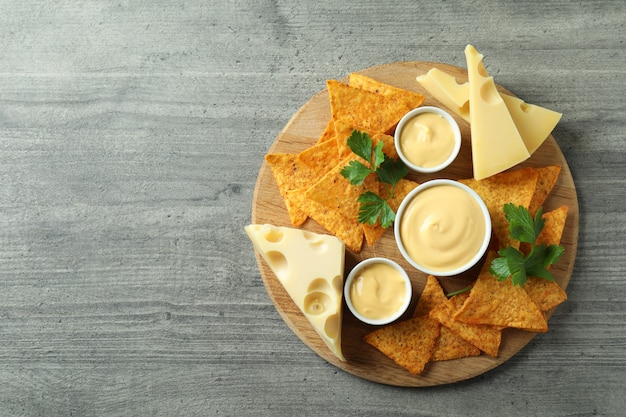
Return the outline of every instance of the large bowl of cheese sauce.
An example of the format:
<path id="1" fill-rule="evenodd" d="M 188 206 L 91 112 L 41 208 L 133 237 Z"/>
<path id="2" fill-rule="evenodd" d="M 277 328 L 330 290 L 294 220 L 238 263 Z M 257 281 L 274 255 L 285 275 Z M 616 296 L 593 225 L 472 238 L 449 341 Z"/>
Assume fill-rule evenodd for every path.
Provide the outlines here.
<path id="1" fill-rule="evenodd" d="M 394 228 L 395 240 L 402 255 L 412 266 L 425 273 L 437 276 L 450 276 L 457 275 L 471 268 L 482 258 L 489 245 L 491 234 L 491 219 L 485 204 L 475 191 L 459 182 L 446 179 L 438 179 L 426 182 L 417 187 L 405 197 L 397 212 Z"/>

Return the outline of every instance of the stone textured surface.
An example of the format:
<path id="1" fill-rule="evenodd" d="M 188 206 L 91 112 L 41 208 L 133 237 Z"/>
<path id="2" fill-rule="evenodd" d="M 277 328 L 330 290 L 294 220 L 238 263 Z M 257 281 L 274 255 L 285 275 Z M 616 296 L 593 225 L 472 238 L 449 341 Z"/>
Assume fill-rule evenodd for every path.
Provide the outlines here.
<path id="1" fill-rule="evenodd" d="M 626 387 L 626 209 L 625 27 L 626 6 L 623 1 L 542 2 L 284 1 L 135 1 L 13 0 L 0 3 L 0 416 L 49 416 L 368 415 L 455 416 L 550 415 L 555 416 L 624 415 Z M 249 222 L 254 183 L 265 153 L 292 114 L 331 79 L 381 63 L 400 61 L 438 61 L 465 67 L 463 48 L 471 42 L 486 56 L 487 68 L 499 83 L 525 100 L 561 111 L 565 115 L 553 134 L 565 154 L 577 185 L 581 213 L 578 258 L 568 289 L 570 299 L 552 315 L 550 332 L 540 335 L 507 363 L 481 376 L 462 383 L 426 389 L 401 389 L 370 383 L 338 370 L 314 354 L 287 328 L 266 295 L 244 227 Z"/>

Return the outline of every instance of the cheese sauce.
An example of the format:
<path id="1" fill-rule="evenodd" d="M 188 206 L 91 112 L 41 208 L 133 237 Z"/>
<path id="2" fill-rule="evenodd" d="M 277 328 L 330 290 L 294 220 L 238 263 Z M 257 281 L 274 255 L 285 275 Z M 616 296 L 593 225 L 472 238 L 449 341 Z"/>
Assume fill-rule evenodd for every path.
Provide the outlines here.
<path id="1" fill-rule="evenodd" d="M 428 188 L 417 194 L 410 202 L 403 213 L 400 230 L 400 237 L 409 256 L 424 267 L 434 271 L 446 271 L 458 268 L 468 263 L 479 252 L 485 237 L 486 229 L 485 219 L 478 203 L 464 190 L 454 186 L 442 184 Z"/>
<path id="2" fill-rule="evenodd" d="M 430 168 L 440 165 L 446 161 L 453 151 L 455 146 L 455 136 L 452 128 L 444 117 L 438 114 L 430 112 L 425 112 L 415 116 L 406 123 L 402 129 L 400 136 L 400 148 L 407 159 L 416 165 L 425 168 Z"/>
<path id="3" fill-rule="evenodd" d="M 406 295 L 406 284 L 402 276 L 396 269 L 389 265 L 381 263 L 374 263 L 364 267 L 360 272 L 359 276 L 354 279 L 350 288 L 350 295 L 353 306 L 359 314 L 367 318 L 377 320 L 384 319 L 391 316 L 395 313 L 403 306 Z"/>

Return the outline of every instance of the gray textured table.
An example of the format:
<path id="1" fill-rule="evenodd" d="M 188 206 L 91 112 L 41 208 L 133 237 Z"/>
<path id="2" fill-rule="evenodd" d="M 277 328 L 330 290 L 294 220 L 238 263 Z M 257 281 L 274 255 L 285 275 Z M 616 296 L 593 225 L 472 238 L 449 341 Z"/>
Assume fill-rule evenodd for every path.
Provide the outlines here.
<path id="1" fill-rule="evenodd" d="M 626 214 L 625 3 L 621 1 L 548 2 L 448 2 L 240 1 L 74 1 L 29 0 L 1 2 L 0 11 L 0 416 L 342 415 L 483 416 L 522 415 L 560 416 L 623 415 L 626 405 Z M 569 300 L 552 315 L 549 332 L 538 336 L 506 364 L 469 381 L 427 389 L 403 389 L 368 382 L 339 370 L 312 352 L 285 325 L 268 297 L 243 228 L 250 220 L 253 188 L 264 155 L 291 115 L 332 78 L 342 78 L 352 71 L 395 61 L 437 61 L 465 67 L 463 47 L 472 42 L 487 58 L 497 82 L 529 102 L 556 109 L 565 115 L 553 134 L 565 154 L 577 186 L 580 208 L 580 230 L 577 262 L 568 288 Z"/>

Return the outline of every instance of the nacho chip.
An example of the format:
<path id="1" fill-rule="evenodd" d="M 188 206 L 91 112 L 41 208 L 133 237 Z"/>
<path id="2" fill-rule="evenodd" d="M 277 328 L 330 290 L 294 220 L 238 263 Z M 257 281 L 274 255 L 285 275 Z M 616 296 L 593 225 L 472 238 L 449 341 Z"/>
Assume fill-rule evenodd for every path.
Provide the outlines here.
<path id="1" fill-rule="evenodd" d="M 491 217 L 493 234 L 497 238 L 498 248 L 503 248 L 510 245 L 515 248 L 519 248 L 519 241 L 511 239 L 509 235 L 509 224 L 506 219 L 503 207 L 507 203 L 511 203 L 517 206 L 521 206 L 528 208 L 532 200 L 536 187 L 538 178 L 538 174 L 534 168 L 524 168 L 516 170 L 504 172 L 481 180 L 470 179 L 458 180 L 473 189 L 483 200 L 487 207 Z"/>
<path id="2" fill-rule="evenodd" d="M 327 84 L 330 100 L 332 119 L 336 131 L 343 131 L 349 129 L 358 129 L 373 132 L 387 133 L 392 131 L 399 121 L 411 108 L 406 102 L 358 88 L 352 87 L 335 80 L 328 80 Z"/>
<path id="3" fill-rule="evenodd" d="M 299 226 L 307 219 L 306 213 L 302 210 L 287 197 L 287 193 L 291 190 L 310 187 L 318 181 L 330 170 L 336 165 L 338 159 L 336 146 L 331 142 L 325 142 L 306 149 L 296 155 L 283 153 L 267 154 L 265 159 L 271 169 L 286 207 L 289 214 L 292 225 Z"/>
<path id="4" fill-rule="evenodd" d="M 348 145 L 347 141 L 355 128 L 351 126 L 341 126 L 340 124 L 340 129 L 336 129 L 335 132 L 334 139 L 337 149 L 338 156 L 340 160 L 344 159 L 351 155 L 352 155 L 352 151 Z M 370 137 L 372 136 L 370 133 Z"/>
<path id="5" fill-rule="evenodd" d="M 351 73 L 349 76 L 349 85 L 358 88 L 377 93 L 385 96 L 392 97 L 396 100 L 402 101 L 406 103 L 406 105 L 412 109 L 421 106 L 425 100 L 425 96 L 421 94 L 403 89 L 387 84 L 381 82 L 361 74 L 357 73 Z"/>
<path id="6" fill-rule="evenodd" d="M 472 344 L 487 354 L 493 357 L 497 357 L 501 341 L 501 327 L 497 326 L 477 324 L 470 324 L 458 321 L 452 317 L 469 297 L 469 293 L 461 293 L 450 298 L 443 304 L 430 311 L 430 317 L 436 320 L 463 339 Z"/>
<path id="7" fill-rule="evenodd" d="M 546 167 L 536 168 L 538 175 L 538 179 L 536 189 L 528 209 L 532 217 L 534 217 L 537 210 L 541 207 L 552 190 L 558 179 L 561 170 L 561 166 L 548 166 Z"/>
<path id="8" fill-rule="evenodd" d="M 364 341 L 378 350 L 391 359 L 400 366 L 406 369 L 411 373 L 417 375 L 422 373 L 432 354 L 435 344 L 440 332 L 440 327 L 438 323 L 426 316 L 422 316 L 399 322 L 383 327 L 368 334 L 364 337 Z"/>
<path id="9" fill-rule="evenodd" d="M 357 200 L 362 193 L 370 191 L 378 194 L 378 181 L 373 173 L 367 177 L 361 186 L 352 185 L 349 180 L 342 176 L 340 171 L 352 161 L 361 159 L 353 153 L 338 164 L 323 177 L 306 191 L 306 197 L 341 214 L 347 218 L 357 220 L 360 208 L 360 204 Z"/>
<path id="10" fill-rule="evenodd" d="M 372 132 L 361 130 L 369 135 L 372 140 L 372 147 L 375 148 L 381 140 L 383 144 L 382 150 L 384 154 L 393 159 L 397 160 L 399 157 L 395 148 L 394 137 L 383 133 Z M 335 141 L 340 160 L 352 154 L 352 151 L 348 145 L 347 142 L 353 131 L 360 129 L 347 126 L 342 126 L 342 130 L 337 130 L 335 133 Z"/>
<path id="11" fill-rule="evenodd" d="M 404 199 L 411 191 L 419 185 L 417 182 L 403 178 L 396 183 L 394 190 L 394 196 L 386 200 L 395 213 Z M 383 194 L 384 199 L 385 198 L 389 197 L 385 194 Z"/>
<path id="12" fill-rule="evenodd" d="M 477 356 L 481 353 L 480 349 L 471 343 L 465 340 L 452 330 L 445 326 L 441 326 L 439 337 L 436 342 L 435 347 L 431 356 L 430 361 L 443 361 L 473 356 Z"/>
<path id="13" fill-rule="evenodd" d="M 329 171 L 334 168 L 339 161 L 339 156 L 337 147 L 335 141 L 326 141 L 317 144 L 302 151 L 297 156 L 298 161 L 304 164 L 314 172 L 315 176 L 314 181 L 304 185 L 311 185 L 315 182 L 320 179 Z"/>
<path id="14" fill-rule="evenodd" d="M 287 197 L 300 209 L 328 231 L 343 241 L 348 248 L 355 252 L 359 252 L 362 248 L 363 236 L 363 232 L 355 218 L 351 219 L 345 217 L 339 213 L 312 200 L 306 198 L 306 188 L 291 190 L 287 192 Z"/>
<path id="15" fill-rule="evenodd" d="M 291 224 L 296 227 L 301 226 L 308 218 L 307 213 L 299 207 L 298 203 L 289 197 L 288 195 L 290 191 L 287 191 L 283 197 L 283 201 L 288 212 L 290 219 Z"/>
<path id="16" fill-rule="evenodd" d="M 536 244 L 544 244 L 549 245 L 556 244 L 560 244 L 561 239 L 565 226 L 568 210 L 568 206 L 562 206 L 549 212 L 545 212 L 542 216 L 545 220 L 544 227 L 537 238 Z"/>
<path id="17" fill-rule="evenodd" d="M 334 139 L 335 131 L 334 124 L 332 120 L 330 120 L 325 128 L 325 129 L 320 137 L 317 142 L 317 144 L 332 140 Z"/>
<path id="18" fill-rule="evenodd" d="M 523 287 L 514 285 L 511 279 L 500 281 L 489 272 L 491 261 L 498 255 L 493 251 L 489 251 L 484 265 L 469 294 L 468 298 L 454 316 L 456 320 L 472 324 L 482 324 L 522 329 L 537 332 L 546 332 L 548 328 L 546 319 L 544 314 L 532 300 Z"/>
<path id="19" fill-rule="evenodd" d="M 276 154 L 268 154 L 264 157 L 272 172 L 290 217 L 291 223 L 296 227 L 301 225 L 307 218 L 306 214 L 295 205 L 287 196 L 288 191 L 295 189 L 309 186 L 317 181 L 320 177 L 319 173 L 311 169 L 305 164 L 298 160 L 297 155 L 291 154 L 278 153 Z"/>
<path id="20" fill-rule="evenodd" d="M 480 354 L 480 350 L 475 346 L 463 339 L 455 333 L 445 326 L 441 326 L 439 338 L 438 336 L 430 361 L 440 361 L 460 358 L 470 356 L 476 356 Z M 443 306 L 448 301 L 441 286 L 438 281 L 434 276 L 430 275 L 419 299 L 413 317 L 428 316 L 431 310 Z"/>
<path id="21" fill-rule="evenodd" d="M 410 191 L 418 186 L 419 184 L 413 181 L 402 178 L 396 185 L 394 189 L 394 197 L 387 200 L 388 203 L 394 212 L 397 213 L 398 208 L 402 201 Z M 372 246 L 384 234 L 385 230 L 378 222 L 376 225 L 372 225 L 362 224 L 363 229 L 368 245 Z M 380 187 L 381 191 L 380 193 L 381 197 L 387 199 L 388 196 L 384 188 Z"/>
<path id="22" fill-rule="evenodd" d="M 557 282 L 552 282 L 536 277 L 528 277 L 527 281 L 523 287 L 541 311 L 545 312 L 566 301 L 567 295 Z M 545 245 L 559 244 L 565 225 L 568 210 L 568 206 L 563 206 L 555 210 L 542 214 L 545 221 L 544 227 L 537 240 L 536 244 L 547 244 Z M 528 244 L 522 244 L 521 248 L 522 252 L 527 253 L 530 249 Z"/>
<path id="23" fill-rule="evenodd" d="M 428 316 L 431 310 L 445 303 L 447 299 L 436 277 L 429 275 L 425 286 L 421 294 L 414 312 L 413 317 L 424 316 Z"/>

